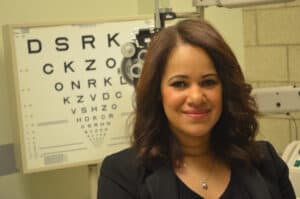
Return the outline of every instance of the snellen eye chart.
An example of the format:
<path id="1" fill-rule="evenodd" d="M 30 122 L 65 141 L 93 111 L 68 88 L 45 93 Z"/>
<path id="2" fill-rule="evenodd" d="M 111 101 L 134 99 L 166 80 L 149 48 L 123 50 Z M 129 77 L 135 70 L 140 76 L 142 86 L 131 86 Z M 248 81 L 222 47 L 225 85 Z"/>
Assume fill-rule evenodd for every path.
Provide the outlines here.
<path id="1" fill-rule="evenodd" d="M 19 164 L 24 173 L 29 173 L 73 166 L 99 163 L 104 156 L 129 146 L 131 129 L 130 120 L 134 105 L 134 88 L 123 77 L 120 69 L 122 60 L 121 45 L 134 39 L 134 32 L 140 28 L 153 27 L 153 21 L 149 19 L 121 19 L 91 23 L 48 25 L 9 25 L 5 27 L 6 53 L 9 60 L 7 66 L 10 75 L 12 94 L 12 105 L 15 109 L 16 135 L 16 148 Z"/>

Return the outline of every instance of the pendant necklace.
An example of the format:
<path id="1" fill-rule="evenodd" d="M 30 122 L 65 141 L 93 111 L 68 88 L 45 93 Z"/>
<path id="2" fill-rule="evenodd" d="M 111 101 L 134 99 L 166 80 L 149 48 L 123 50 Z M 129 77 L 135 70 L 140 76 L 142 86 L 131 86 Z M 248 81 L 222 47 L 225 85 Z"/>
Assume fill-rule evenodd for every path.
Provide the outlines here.
<path id="1" fill-rule="evenodd" d="M 215 165 L 215 157 L 212 162 L 210 167 L 209 172 L 206 178 L 205 178 L 201 181 L 200 182 L 200 186 L 202 189 L 207 191 L 209 187 L 208 182 L 208 181 L 210 178 L 214 169 Z M 185 163 L 182 165 L 186 168 L 187 168 L 187 164 Z"/>
<path id="2" fill-rule="evenodd" d="M 208 190 L 208 181 L 211 175 L 212 175 L 212 171 L 214 170 L 215 164 L 215 158 L 214 158 L 211 165 L 209 172 L 206 178 L 201 181 L 200 184 L 201 188 L 205 190 Z"/>

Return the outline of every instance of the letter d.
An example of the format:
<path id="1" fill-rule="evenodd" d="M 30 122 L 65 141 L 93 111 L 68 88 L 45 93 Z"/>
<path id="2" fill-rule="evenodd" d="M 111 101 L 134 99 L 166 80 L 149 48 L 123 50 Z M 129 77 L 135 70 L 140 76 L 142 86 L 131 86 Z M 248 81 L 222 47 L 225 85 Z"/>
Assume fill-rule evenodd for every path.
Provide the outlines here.
<path id="1" fill-rule="evenodd" d="M 31 40 L 27 40 L 28 53 L 30 54 L 34 53 L 38 53 L 41 52 L 42 48 L 42 44 L 40 40 L 36 39 L 29 39 Z"/>

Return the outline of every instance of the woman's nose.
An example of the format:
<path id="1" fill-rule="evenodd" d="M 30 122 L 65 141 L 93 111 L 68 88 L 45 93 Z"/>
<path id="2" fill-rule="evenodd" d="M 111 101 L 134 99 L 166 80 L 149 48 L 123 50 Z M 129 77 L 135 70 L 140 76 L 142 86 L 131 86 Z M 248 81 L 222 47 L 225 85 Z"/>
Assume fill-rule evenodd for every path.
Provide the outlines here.
<path id="1" fill-rule="evenodd" d="M 194 86 L 190 87 L 187 98 L 188 103 L 191 105 L 200 105 L 206 102 L 207 101 L 207 97 L 204 91 L 197 85 L 198 86 Z"/>

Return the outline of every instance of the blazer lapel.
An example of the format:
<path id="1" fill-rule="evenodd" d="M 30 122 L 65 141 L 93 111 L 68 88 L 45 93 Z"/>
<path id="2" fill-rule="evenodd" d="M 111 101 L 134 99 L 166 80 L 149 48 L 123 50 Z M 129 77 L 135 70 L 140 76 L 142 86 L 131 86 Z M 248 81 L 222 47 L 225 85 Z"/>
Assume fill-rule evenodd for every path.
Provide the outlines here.
<path id="1" fill-rule="evenodd" d="M 176 182 L 176 178 L 174 174 L 170 168 L 166 166 L 162 166 L 156 170 L 146 178 L 146 186 L 150 194 L 150 199 L 178 199 L 178 195 Z M 239 179 L 244 185 L 247 191 L 250 198 L 253 199 L 272 199 L 271 195 L 265 182 L 263 178 L 257 169 L 248 170 L 244 169 L 237 169 L 237 175 Z"/>
<path id="2" fill-rule="evenodd" d="M 152 199 L 178 199 L 177 188 L 176 182 L 176 178 L 174 174 L 170 168 L 166 166 L 162 166 L 153 172 L 152 174 L 147 177 L 146 181 L 146 185 L 150 194 L 151 198 Z"/>

